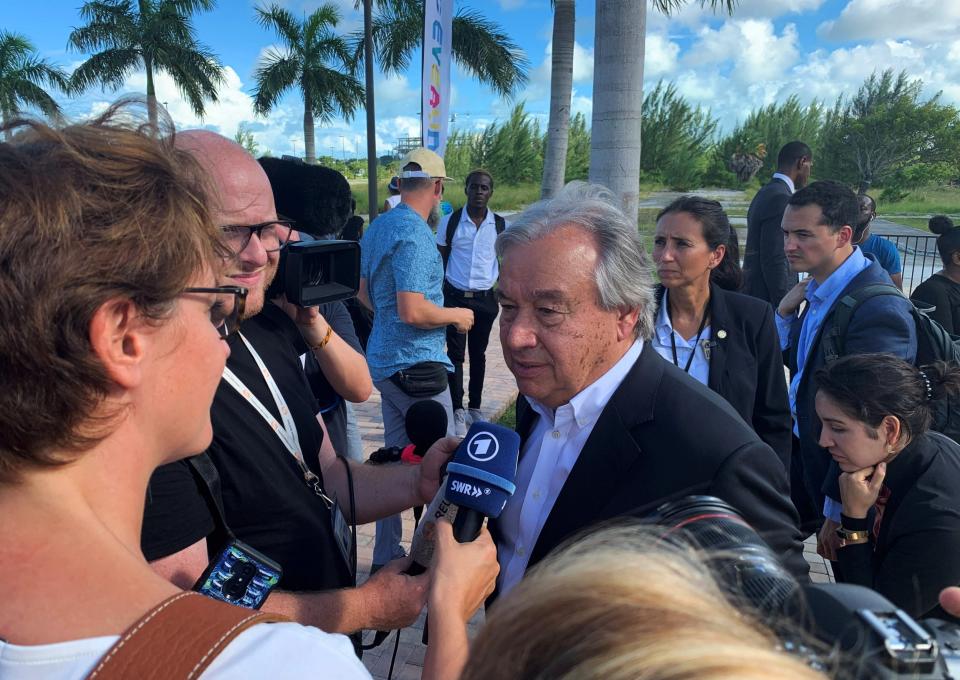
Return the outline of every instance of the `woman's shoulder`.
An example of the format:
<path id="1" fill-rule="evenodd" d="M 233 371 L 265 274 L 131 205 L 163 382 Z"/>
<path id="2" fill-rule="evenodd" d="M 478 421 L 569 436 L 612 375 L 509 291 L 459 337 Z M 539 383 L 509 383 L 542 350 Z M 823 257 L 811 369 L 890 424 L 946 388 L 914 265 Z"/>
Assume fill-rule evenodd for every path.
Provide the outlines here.
<path id="1" fill-rule="evenodd" d="M 718 287 L 714 287 L 712 294 L 722 301 L 732 316 L 742 317 L 749 323 L 759 325 L 766 315 L 772 317 L 773 309 L 768 301 L 742 293 L 723 289 Z"/>
<path id="2" fill-rule="evenodd" d="M 209 680 L 242 677 L 270 677 L 275 679 L 313 677 L 321 670 L 324 677 L 351 679 L 369 679 L 370 674 L 356 656 L 350 641 L 345 635 L 326 633 L 316 628 L 292 623 L 259 624 L 251 627 L 236 637 L 211 664 L 201 677 Z"/>

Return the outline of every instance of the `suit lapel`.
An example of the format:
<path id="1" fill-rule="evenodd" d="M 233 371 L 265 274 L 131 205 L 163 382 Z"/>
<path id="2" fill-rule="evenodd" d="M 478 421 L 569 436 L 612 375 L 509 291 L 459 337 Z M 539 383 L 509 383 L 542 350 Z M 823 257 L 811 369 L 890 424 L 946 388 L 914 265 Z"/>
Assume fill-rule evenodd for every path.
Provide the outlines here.
<path id="1" fill-rule="evenodd" d="M 603 512 L 608 500 L 613 497 L 624 472 L 632 467 L 641 451 L 630 431 L 636 424 L 652 418 L 656 395 L 663 370 L 662 360 L 650 343 L 646 341 L 640 356 L 602 412 L 550 512 L 531 555 L 530 566 L 538 561 L 569 536 L 578 530 L 604 518 Z"/>
<path id="2" fill-rule="evenodd" d="M 717 286 L 711 285 L 710 310 L 711 338 L 710 338 L 708 386 L 712 391 L 720 393 L 726 365 L 727 351 L 727 339 L 730 331 L 727 327 L 729 316 L 725 296 Z"/>

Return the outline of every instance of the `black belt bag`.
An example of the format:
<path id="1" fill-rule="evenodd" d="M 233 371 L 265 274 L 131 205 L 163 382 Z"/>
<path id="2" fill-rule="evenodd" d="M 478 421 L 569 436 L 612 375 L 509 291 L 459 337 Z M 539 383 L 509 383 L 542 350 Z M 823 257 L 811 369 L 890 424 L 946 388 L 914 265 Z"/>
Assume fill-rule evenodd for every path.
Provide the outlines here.
<path id="1" fill-rule="evenodd" d="M 401 370 L 390 376 L 389 380 L 407 395 L 414 398 L 425 398 L 435 396 L 448 388 L 448 374 L 445 364 L 438 362 L 422 362 Z"/>

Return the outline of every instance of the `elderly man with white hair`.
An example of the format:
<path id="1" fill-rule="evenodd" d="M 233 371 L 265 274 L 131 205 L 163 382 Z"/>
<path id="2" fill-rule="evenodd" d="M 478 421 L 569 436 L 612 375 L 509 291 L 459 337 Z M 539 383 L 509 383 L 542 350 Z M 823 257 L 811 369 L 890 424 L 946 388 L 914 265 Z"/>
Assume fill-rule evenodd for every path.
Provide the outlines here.
<path id="1" fill-rule="evenodd" d="M 808 573 L 785 470 L 775 454 L 723 399 L 660 357 L 651 344 L 654 303 L 652 269 L 634 225 L 612 201 L 612 193 L 601 187 L 574 183 L 557 196 L 529 207 L 497 240 L 497 254 L 502 258 L 498 295 L 501 306 L 500 337 L 506 363 L 515 376 L 520 393 L 517 405 L 517 429 L 523 439 L 515 492 L 498 520 L 491 522 L 501 568 L 499 592 L 511 589 L 528 569 L 568 537 L 587 526 L 619 515 L 648 513 L 666 501 L 694 494 L 716 496 L 730 504 L 755 528 L 790 570 L 802 578 Z"/>

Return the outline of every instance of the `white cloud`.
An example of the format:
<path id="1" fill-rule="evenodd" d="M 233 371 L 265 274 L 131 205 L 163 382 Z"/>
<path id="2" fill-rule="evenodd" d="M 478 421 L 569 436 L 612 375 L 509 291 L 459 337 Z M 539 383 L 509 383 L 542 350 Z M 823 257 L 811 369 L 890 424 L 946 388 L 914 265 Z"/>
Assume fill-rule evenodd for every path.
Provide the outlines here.
<path id="1" fill-rule="evenodd" d="M 789 66 L 796 62 L 798 56 L 797 47 L 798 37 L 796 27 L 788 23 L 784 28 L 782 34 L 778 36 L 771 21 L 765 20 L 748 19 L 727 21 L 718 29 L 704 27 L 698 32 L 699 39 L 683 59 L 684 64 L 695 69 L 712 65 L 730 64 L 729 78 L 742 85 L 746 85 L 780 77 Z"/>
<path id="2" fill-rule="evenodd" d="M 850 0 L 837 19 L 822 23 L 818 29 L 820 36 L 837 41 L 844 41 L 908 38 L 931 42 L 935 40 L 954 37 L 960 22 L 960 3 L 955 0 Z"/>
<path id="3" fill-rule="evenodd" d="M 528 84 L 520 96 L 527 101 L 549 98 L 552 66 L 552 40 L 546 44 L 543 61 L 531 71 Z M 575 42 L 574 47 L 573 70 L 573 83 L 588 84 L 592 83 L 594 66 L 594 55 L 592 49 Z"/>
<path id="4" fill-rule="evenodd" d="M 647 30 L 665 31 L 669 28 L 674 30 L 678 28 L 695 29 L 710 21 L 729 20 L 729 15 L 721 9 L 715 12 L 708 5 L 702 8 L 700 3 L 689 1 L 668 16 L 648 6 Z M 733 11 L 732 19 L 775 19 L 783 16 L 817 11 L 824 4 L 825 0 L 740 0 Z"/>
<path id="5" fill-rule="evenodd" d="M 644 78 L 657 78 L 665 76 L 671 73 L 676 69 L 680 48 L 678 44 L 669 40 L 667 36 L 657 33 L 648 33 L 645 40 Z"/>

